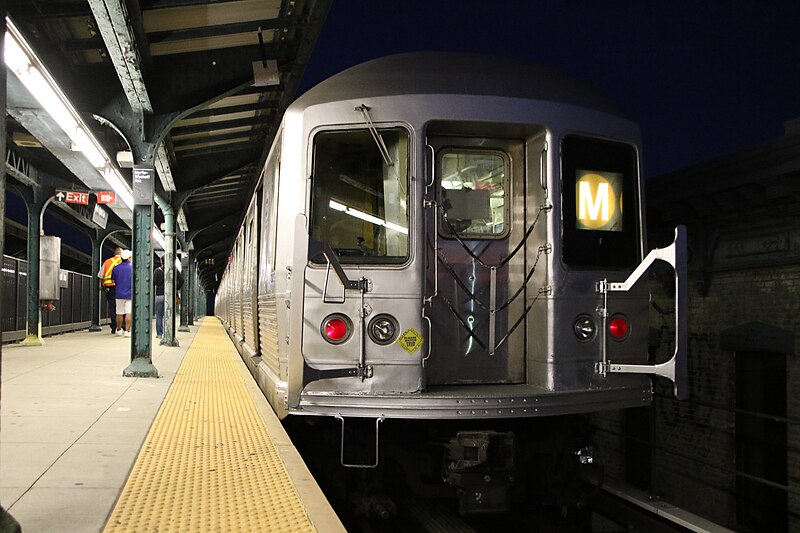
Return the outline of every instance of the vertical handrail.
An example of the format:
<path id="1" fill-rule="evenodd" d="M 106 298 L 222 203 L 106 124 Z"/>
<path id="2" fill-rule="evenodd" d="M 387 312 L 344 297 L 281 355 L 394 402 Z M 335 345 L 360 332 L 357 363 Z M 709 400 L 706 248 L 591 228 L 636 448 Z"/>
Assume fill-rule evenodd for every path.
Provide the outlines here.
<path id="1" fill-rule="evenodd" d="M 497 285 L 497 268 L 493 265 L 490 270 L 490 292 L 489 315 L 489 329 L 488 350 L 490 356 L 494 354 L 496 347 L 495 343 L 496 329 L 496 307 Z"/>
<path id="2" fill-rule="evenodd" d="M 439 271 L 438 266 L 439 242 L 438 227 L 438 210 L 434 192 L 434 200 L 424 200 L 423 207 L 427 209 L 426 213 L 432 214 L 433 220 L 433 235 L 434 241 L 433 245 L 434 251 L 433 263 L 434 273 L 434 287 L 433 293 L 429 296 L 423 296 L 423 304 L 430 304 L 434 298 L 438 295 L 438 275 Z M 430 175 L 425 187 L 425 197 L 428 198 L 431 192 L 430 189 L 435 185 L 435 153 L 434 149 L 431 145 L 427 145 L 429 160 L 430 158 L 430 165 L 428 170 Z"/>

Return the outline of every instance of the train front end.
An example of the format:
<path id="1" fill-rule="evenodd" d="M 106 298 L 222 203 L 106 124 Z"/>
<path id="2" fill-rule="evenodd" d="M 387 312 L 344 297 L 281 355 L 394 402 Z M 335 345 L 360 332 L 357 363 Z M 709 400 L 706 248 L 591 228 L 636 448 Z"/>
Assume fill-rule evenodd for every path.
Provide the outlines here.
<path id="1" fill-rule="evenodd" d="M 343 467 L 378 467 L 384 444 L 399 467 L 397 475 L 422 480 L 441 477 L 458 492 L 462 513 L 506 510 L 528 467 L 539 466 L 529 480 L 545 497 L 568 476 L 595 469 L 588 432 L 571 415 L 650 404 L 653 394 L 652 375 L 672 380 L 677 398 L 686 393 L 686 230 L 677 228 L 673 244 L 649 251 L 646 245 L 639 128 L 603 98 L 549 69 L 497 58 L 443 54 L 407 54 L 368 62 L 337 75 L 305 94 L 287 110 L 235 248 L 234 261 L 224 277 L 219 306 L 235 341 L 276 413 L 309 430 L 321 458 L 337 451 Z M 668 355 L 650 350 L 650 274 L 657 262 L 668 266 L 673 311 L 658 303 L 663 317 L 672 317 Z M 355 436 L 356 460 L 345 451 L 347 436 Z M 319 429 L 334 421 L 340 432 Z"/>
<path id="2" fill-rule="evenodd" d="M 482 95 L 466 90 L 465 69 L 452 62 L 437 74 L 454 83 L 446 88 L 404 90 L 395 74 L 388 86 L 378 72 L 353 69 L 345 79 L 372 96 L 341 99 L 342 90 L 322 90 L 287 112 L 283 158 L 298 161 L 294 180 L 281 175 L 281 200 L 284 228 L 291 214 L 292 229 L 278 236 L 278 256 L 290 260 L 291 282 L 287 282 L 288 364 L 285 401 L 290 413 L 350 417 L 425 419 L 516 418 L 578 413 L 648 404 L 652 398 L 651 374 L 673 379 L 679 398 L 685 390 L 685 238 L 681 229 L 672 245 L 649 255 L 645 245 L 639 130 L 632 122 L 565 89 L 562 80 L 549 82 L 560 90 L 528 96 L 501 84 Z M 674 357 L 657 363 L 648 351 L 650 299 L 647 271 L 659 259 L 675 271 Z M 542 72 L 528 73 L 541 86 Z M 426 69 L 418 63 L 411 77 Z"/>

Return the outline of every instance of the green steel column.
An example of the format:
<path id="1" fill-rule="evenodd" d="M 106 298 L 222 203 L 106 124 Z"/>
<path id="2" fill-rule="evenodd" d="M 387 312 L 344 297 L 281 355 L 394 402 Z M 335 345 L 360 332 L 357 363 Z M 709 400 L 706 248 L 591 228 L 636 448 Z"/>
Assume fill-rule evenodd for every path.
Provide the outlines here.
<path id="1" fill-rule="evenodd" d="M 171 206 L 167 206 L 167 208 L 163 209 L 165 218 L 165 237 L 166 245 L 164 267 L 164 286 L 165 302 L 163 330 L 163 335 L 160 344 L 170 346 L 180 346 L 175 336 L 175 318 L 174 314 L 175 306 L 175 268 L 176 250 L 175 241 L 176 237 L 175 230 L 175 220 L 174 211 Z"/>
<path id="2" fill-rule="evenodd" d="M 100 322 L 100 312 L 101 308 L 100 301 L 101 296 L 100 287 L 100 280 L 95 276 L 100 269 L 101 263 L 101 251 L 102 241 L 95 230 L 95 234 L 92 238 L 92 248 L 90 288 L 90 306 L 91 324 L 89 328 L 89 332 L 94 332 L 101 331 Z M 104 298 L 103 303 L 106 303 Z"/>
<path id="3" fill-rule="evenodd" d="M 123 372 L 124 377 L 158 377 L 158 372 L 152 363 L 151 303 L 152 285 L 152 233 L 154 213 L 153 203 L 149 205 L 134 205 L 133 212 L 133 263 L 132 340 L 131 363 Z"/>
<path id="4" fill-rule="evenodd" d="M 195 257 L 195 253 L 193 250 L 189 252 L 189 264 L 185 282 L 188 286 L 187 288 L 188 298 L 186 303 L 188 316 L 187 319 L 190 326 L 194 324 L 195 307 L 194 307 L 196 299 L 195 292 L 195 286 L 196 282 L 195 273 L 196 264 Z"/>
<path id="5" fill-rule="evenodd" d="M 203 317 L 205 314 L 205 295 L 204 288 L 200 280 L 199 273 L 199 267 L 194 268 L 195 290 L 195 317 Z"/>
<path id="6" fill-rule="evenodd" d="M 184 281 L 182 286 L 180 295 L 181 299 L 181 307 L 179 332 L 189 332 L 190 330 L 188 326 L 189 308 L 189 277 L 190 273 L 188 253 L 184 252 L 181 258 L 181 268 Z"/>
<path id="7" fill-rule="evenodd" d="M 40 239 L 41 225 L 40 213 L 45 203 L 39 200 L 40 193 L 34 189 L 33 200 L 26 202 L 28 210 L 27 263 L 27 290 L 26 303 L 27 309 L 26 318 L 26 337 L 21 344 L 27 346 L 43 346 L 41 317 L 39 301 L 40 257 Z"/>

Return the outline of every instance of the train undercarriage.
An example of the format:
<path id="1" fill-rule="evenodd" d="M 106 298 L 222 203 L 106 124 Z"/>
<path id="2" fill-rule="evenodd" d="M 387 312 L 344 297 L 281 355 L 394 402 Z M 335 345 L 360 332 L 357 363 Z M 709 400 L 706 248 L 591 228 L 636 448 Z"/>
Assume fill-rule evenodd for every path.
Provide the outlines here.
<path id="1" fill-rule="evenodd" d="M 395 499 L 408 494 L 420 499 L 457 500 L 461 516 L 509 512 L 521 506 L 548 505 L 564 509 L 582 509 L 594 490 L 602 484 L 603 467 L 592 445 L 590 426 L 584 417 L 576 415 L 530 419 L 501 419 L 489 421 L 437 420 L 386 420 L 382 424 L 373 419 L 347 419 L 345 423 L 326 417 L 289 417 L 284 424 L 313 473 L 328 494 L 338 495 L 354 514 L 365 516 L 389 517 L 396 511 Z"/>

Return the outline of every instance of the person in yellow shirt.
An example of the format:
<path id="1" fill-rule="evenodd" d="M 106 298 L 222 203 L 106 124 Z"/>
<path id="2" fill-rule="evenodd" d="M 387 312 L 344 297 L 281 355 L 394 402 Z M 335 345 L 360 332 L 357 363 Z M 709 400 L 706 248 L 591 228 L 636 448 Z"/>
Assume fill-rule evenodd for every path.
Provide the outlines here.
<path id="1" fill-rule="evenodd" d="M 112 277 L 112 272 L 114 267 L 122 262 L 122 249 L 118 246 L 114 251 L 114 256 L 106 259 L 97 274 L 101 284 L 101 290 L 105 293 L 108 315 L 110 319 L 110 326 L 112 335 L 116 333 L 116 304 L 115 283 Z"/>

